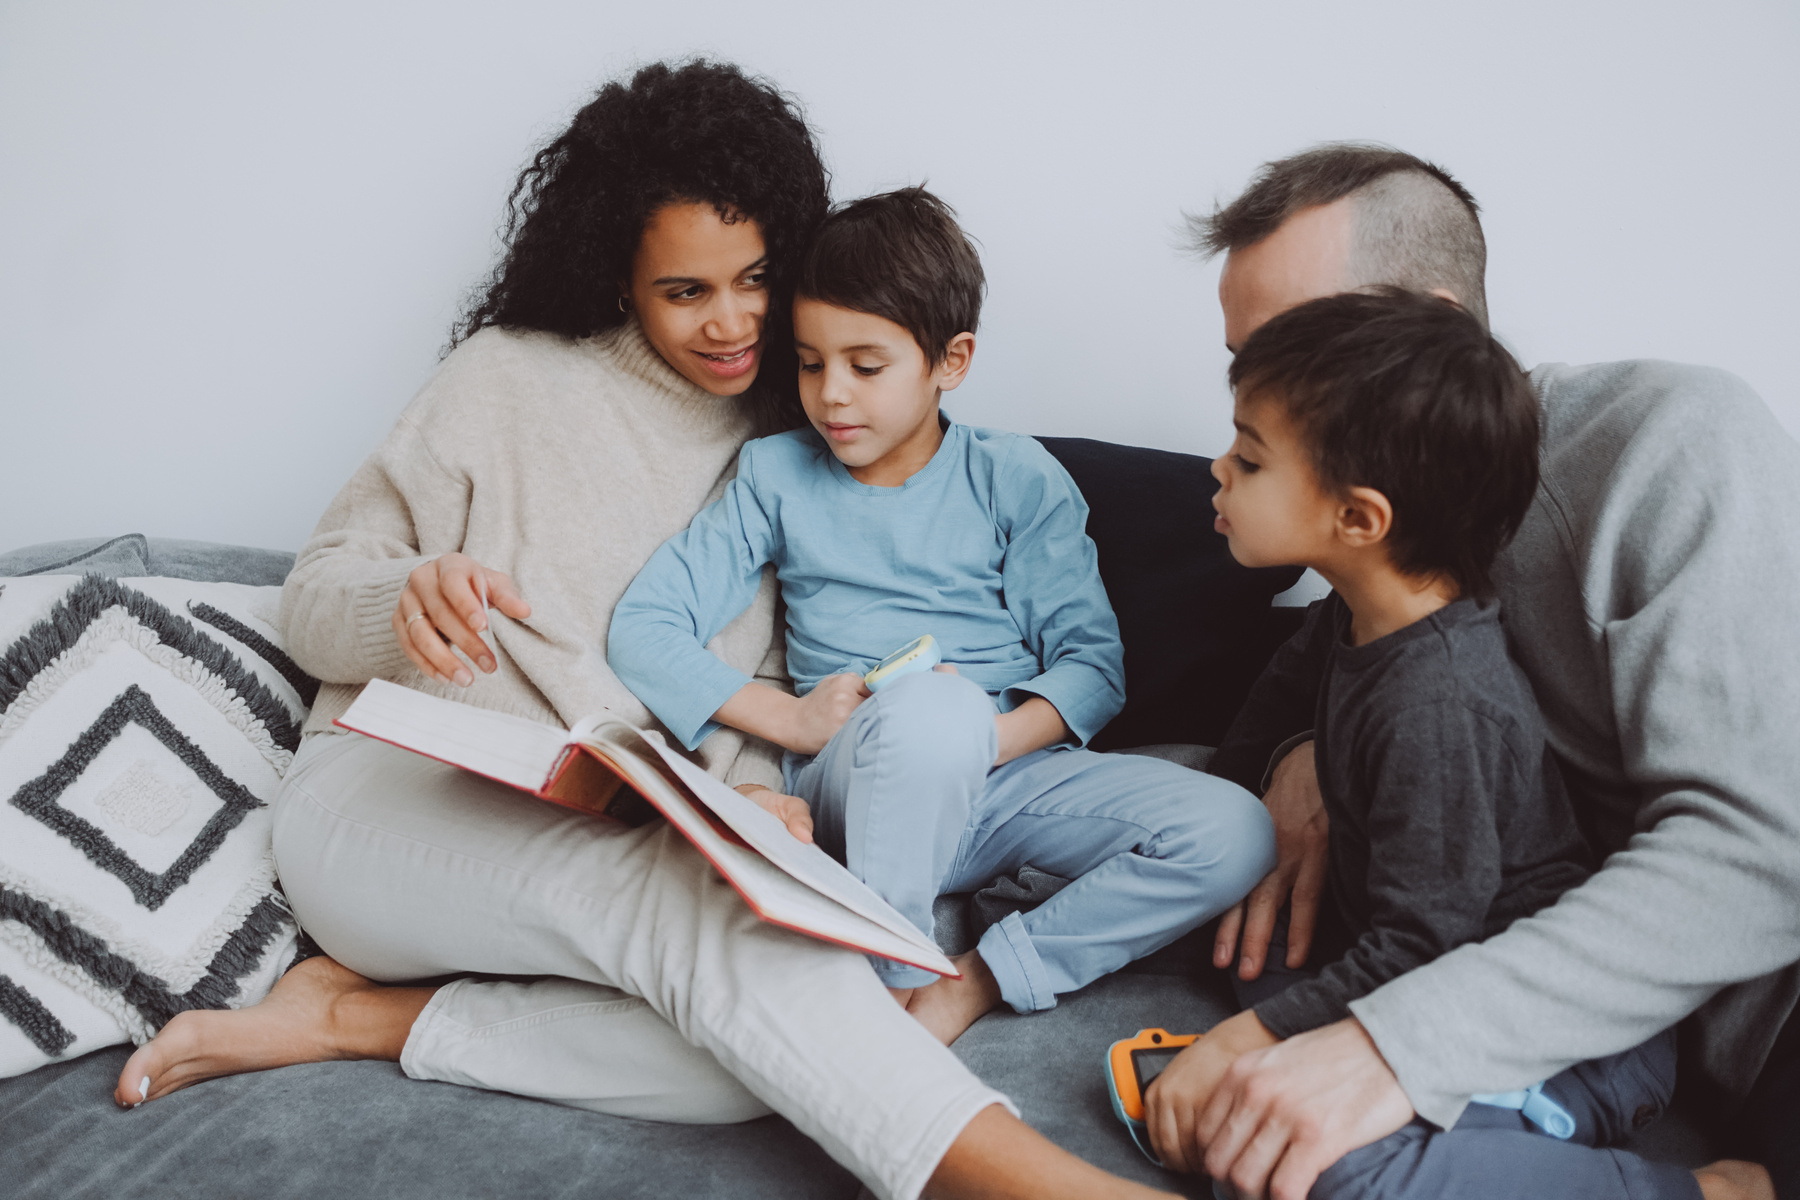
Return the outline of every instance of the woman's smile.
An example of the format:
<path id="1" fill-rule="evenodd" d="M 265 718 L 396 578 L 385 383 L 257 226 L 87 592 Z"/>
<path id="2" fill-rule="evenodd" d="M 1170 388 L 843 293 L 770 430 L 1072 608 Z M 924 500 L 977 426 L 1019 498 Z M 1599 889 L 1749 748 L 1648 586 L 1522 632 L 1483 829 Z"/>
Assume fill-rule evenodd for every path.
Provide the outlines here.
<path id="1" fill-rule="evenodd" d="M 708 372 L 721 379 L 732 379 L 756 371 L 760 342 L 756 342 L 735 351 L 724 353 L 694 351 Z"/>

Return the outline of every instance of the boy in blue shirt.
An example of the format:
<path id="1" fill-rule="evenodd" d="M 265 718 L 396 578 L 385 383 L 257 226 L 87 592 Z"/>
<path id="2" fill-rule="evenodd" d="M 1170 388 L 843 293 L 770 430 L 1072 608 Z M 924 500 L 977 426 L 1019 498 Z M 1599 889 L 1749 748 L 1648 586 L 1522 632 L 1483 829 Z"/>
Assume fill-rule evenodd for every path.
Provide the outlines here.
<path id="1" fill-rule="evenodd" d="M 880 959 L 874 967 L 899 1000 L 947 1044 L 999 1000 L 1026 1013 L 1176 939 L 1239 900 L 1274 863 L 1272 828 L 1264 808 L 1242 787 L 1154 759 L 1081 750 L 1123 706 L 1122 645 L 1085 528 L 1086 506 L 1066 471 L 1032 438 L 956 424 L 939 414 L 939 398 L 968 374 L 984 281 L 978 257 L 946 206 L 922 189 L 912 188 L 851 203 L 828 218 L 804 264 L 794 310 L 802 402 L 812 427 L 747 443 L 726 494 L 654 555 L 618 604 L 608 637 L 608 661 L 622 680 L 690 750 L 722 723 L 783 745 L 785 789 L 811 805 L 818 842 L 919 927 L 931 931 L 933 899 L 1030 865 L 1073 881 L 1033 911 L 1006 916 L 958 961 L 958 981 Z M 705 644 L 752 601 L 766 564 L 773 564 L 786 608 L 793 695 L 753 682 L 705 651 Z M 927 632 L 941 646 L 946 668 L 899 677 L 872 696 L 860 677 L 885 656 Z"/>

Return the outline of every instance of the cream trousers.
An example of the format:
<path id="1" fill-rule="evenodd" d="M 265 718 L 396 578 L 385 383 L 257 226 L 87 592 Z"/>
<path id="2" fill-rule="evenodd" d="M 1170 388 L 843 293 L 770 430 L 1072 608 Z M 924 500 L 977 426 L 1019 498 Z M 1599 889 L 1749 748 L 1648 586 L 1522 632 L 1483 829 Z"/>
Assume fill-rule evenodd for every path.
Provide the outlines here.
<path id="1" fill-rule="evenodd" d="M 689 844 L 661 821 L 633 829 L 552 806 L 465 772 L 351 733 L 311 735 L 303 744 L 275 802 L 274 845 L 284 888 L 303 927 L 340 963 L 378 981 L 395 983 L 447 975 L 553 976 L 520 981 L 461 979 L 439 988 L 412 1028 L 400 1061 L 406 1075 L 510 1092 L 628 1117 L 724 1123 L 778 1111 L 885 1199 L 915 1198 L 963 1126 L 988 1104 L 1012 1104 L 980 1081 L 888 997 L 864 957 L 760 922 Z"/>

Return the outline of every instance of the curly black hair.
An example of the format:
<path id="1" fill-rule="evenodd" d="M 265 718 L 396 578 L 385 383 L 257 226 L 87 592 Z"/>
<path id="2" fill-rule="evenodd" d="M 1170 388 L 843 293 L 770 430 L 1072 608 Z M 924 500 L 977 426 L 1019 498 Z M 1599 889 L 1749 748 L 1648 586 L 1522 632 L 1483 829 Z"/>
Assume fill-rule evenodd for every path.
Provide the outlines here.
<path id="1" fill-rule="evenodd" d="M 501 233 L 505 254 L 455 326 L 446 352 L 486 325 L 549 332 L 573 339 L 594 335 L 627 320 L 619 302 L 644 228 L 651 214 L 669 202 L 711 203 L 725 220 L 756 220 L 768 248 L 771 307 L 765 326 L 763 365 L 755 389 L 765 423 L 786 427 L 803 423 L 797 399 L 790 319 L 793 282 L 803 251 L 829 206 L 829 175 L 797 101 L 732 64 L 701 60 L 646 65 L 626 83 L 610 81 L 578 112 L 568 128 L 539 151 L 514 184 Z"/>

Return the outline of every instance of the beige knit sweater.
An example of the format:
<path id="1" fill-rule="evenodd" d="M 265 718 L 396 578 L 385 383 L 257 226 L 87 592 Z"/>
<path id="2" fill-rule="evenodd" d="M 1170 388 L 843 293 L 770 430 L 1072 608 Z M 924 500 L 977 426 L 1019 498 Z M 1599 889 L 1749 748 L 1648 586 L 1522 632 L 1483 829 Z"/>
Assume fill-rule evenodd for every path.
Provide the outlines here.
<path id="1" fill-rule="evenodd" d="M 659 726 L 606 665 L 606 635 L 616 601 L 656 548 L 722 492 L 753 423 L 741 402 L 713 396 L 681 377 L 652 349 L 635 322 L 576 343 L 545 334 L 480 330 L 450 354 L 325 512 L 284 587 L 280 618 L 289 653 L 323 683 L 305 732 L 328 730 L 371 678 L 384 678 L 429 693 L 566 726 L 604 709 L 640 728 Z M 490 611 L 499 669 L 467 688 L 435 683 L 413 668 L 396 641 L 390 617 L 414 567 L 454 550 L 512 576 L 533 612 L 524 622 Z M 784 648 L 776 629 L 774 580 L 767 576 L 755 603 L 709 645 L 726 663 L 766 681 L 785 686 Z M 705 769 L 728 781 L 779 785 L 779 749 L 733 730 L 720 730 L 699 748 Z"/>

